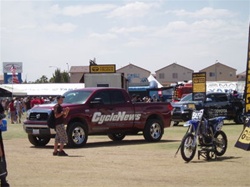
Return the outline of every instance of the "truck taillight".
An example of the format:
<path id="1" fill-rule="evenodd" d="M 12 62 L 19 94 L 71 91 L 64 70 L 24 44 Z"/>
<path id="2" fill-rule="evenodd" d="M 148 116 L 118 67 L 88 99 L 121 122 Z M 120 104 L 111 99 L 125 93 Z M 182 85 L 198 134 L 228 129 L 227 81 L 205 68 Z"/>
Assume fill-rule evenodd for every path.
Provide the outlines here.
<path id="1" fill-rule="evenodd" d="M 169 103 L 168 105 L 167 103 L 167 109 L 171 111 L 173 110 L 173 106 Z"/>

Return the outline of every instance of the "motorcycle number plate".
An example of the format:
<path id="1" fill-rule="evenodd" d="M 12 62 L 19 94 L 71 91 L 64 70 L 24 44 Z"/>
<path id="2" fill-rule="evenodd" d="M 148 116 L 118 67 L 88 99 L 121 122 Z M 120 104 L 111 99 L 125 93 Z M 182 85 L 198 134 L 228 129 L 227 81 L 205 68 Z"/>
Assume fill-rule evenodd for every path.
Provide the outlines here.
<path id="1" fill-rule="evenodd" d="M 32 133 L 37 135 L 38 133 L 39 135 L 39 129 L 33 129 Z"/>

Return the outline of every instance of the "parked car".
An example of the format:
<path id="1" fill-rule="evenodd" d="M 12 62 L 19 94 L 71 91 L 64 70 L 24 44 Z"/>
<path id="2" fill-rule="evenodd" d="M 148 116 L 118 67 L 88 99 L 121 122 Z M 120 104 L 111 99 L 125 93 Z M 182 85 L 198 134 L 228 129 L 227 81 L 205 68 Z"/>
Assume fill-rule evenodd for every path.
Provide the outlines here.
<path id="1" fill-rule="evenodd" d="M 179 121 L 180 122 L 186 121 L 191 119 L 191 117 L 193 109 L 200 109 L 204 108 L 205 110 L 205 114 L 207 118 L 212 118 L 220 116 L 224 116 L 229 120 L 234 120 L 234 122 L 238 124 L 242 124 L 244 122 L 243 115 L 244 107 L 244 103 L 242 99 L 237 98 L 230 94 L 226 93 L 218 92 L 214 92 L 216 93 L 207 93 L 204 101 L 193 101 L 192 98 L 192 94 L 189 94 L 182 98 L 180 102 L 172 103 L 173 109 L 173 113 L 172 120 L 174 121 L 174 125 L 178 125 Z"/>

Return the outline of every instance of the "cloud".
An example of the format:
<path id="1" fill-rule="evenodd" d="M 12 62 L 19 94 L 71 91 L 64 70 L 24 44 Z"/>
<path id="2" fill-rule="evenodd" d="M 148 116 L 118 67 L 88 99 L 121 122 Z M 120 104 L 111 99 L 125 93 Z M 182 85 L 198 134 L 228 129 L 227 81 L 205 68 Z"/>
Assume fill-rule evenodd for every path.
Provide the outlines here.
<path id="1" fill-rule="evenodd" d="M 149 4 L 142 2 L 132 2 L 134 3 L 129 3 L 123 6 L 117 8 L 111 12 L 108 16 L 109 18 L 118 17 L 126 18 L 129 17 L 142 17 L 149 13 L 150 9 L 155 7 L 158 5 L 153 3 Z"/>
<path id="2" fill-rule="evenodd" d="M 45 26 L 44 25 L 44 30 L 47 31 L 59 32 L 66 33 L 70 33 L 74 31 L 76 31 L 74 30 L 78 27 L 77 26 L 71 23 L 65 23 L 59 24 L 51 23 L 53 24 L 49 24 Z"/>
<path id="3" fill-rule="evenodd" d="M 108 11 L 113 9 L 117 6 L 110 4 L 96 4 L 92 5 L 83 5 L 69 6 L 59 9 L 61 8 L 57 5 L 53 5 L 50 9 L 55 11 L 55 13 L 59 13 L 68 16 L 73 16 L 71 17 L 80 16 L 86 14 L 96 13 L 101 12 Z"/>
<path id="4" fill-rule="evenodd" d="M 117 36 L 113 34 L 108 33 L 106 34 L 94 33 L 92 33 L 88 36 L 91 38 L 104 41 L 113 39 L 117 38 Z"/>
<path id="5" fill-rule="evenodd" d="M 236 15 L 228 10 L 224 9 L 216 9 L 209 7 L 205 7 L 201 9 L 194 12 L 190 12 L 183 9 L 179 10 L 170 11 L 166 11 L 166 13 L 172 13 L 176 15 L 176 16 L 185 17 L 198 18 L 202 19 L 207 18 L 226 18 L 230 18 Z"/>
<path id="6" fill-rule="evenodd" d="M 114 27 L 109 30 L 114 33 L 123 34 L 132 33 L 141 32 L 139 33 L 144 32 L 146 32 L 148 30 L 146 26 L 139 26 L 135 27 L 120 27 L 122 28 Z"/>

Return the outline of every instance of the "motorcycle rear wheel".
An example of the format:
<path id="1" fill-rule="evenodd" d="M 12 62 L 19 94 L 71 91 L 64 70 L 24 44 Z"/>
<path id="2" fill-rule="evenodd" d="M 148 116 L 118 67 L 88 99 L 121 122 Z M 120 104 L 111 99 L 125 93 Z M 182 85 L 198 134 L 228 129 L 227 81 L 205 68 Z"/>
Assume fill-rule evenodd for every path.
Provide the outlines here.
<path id="1" fill-rule="evenodd" d="M 181 155 L 184 161 L 185 160 L 186 162 L 190 162 L 194 157 L 196 152 L 196 147 L 198 146 L 196 144 L 194 145 L 195 138 L 193 134 L 189 133 L 185 135 L 182 141 L 181 146 Z"/>
<path id="2" fill-rule="evenodd" d="M 222 131 L 217 131 L 219 132 L 216 132 L 214 136 L 215 140 L 214 141 L 215 147 L 215 151 L 214 151 L 217 156 L 221 156 L 224 155 L 225 151 L 226 153 L 227 147 L 227 142 L 228 142 L 226 134 Z"/>

